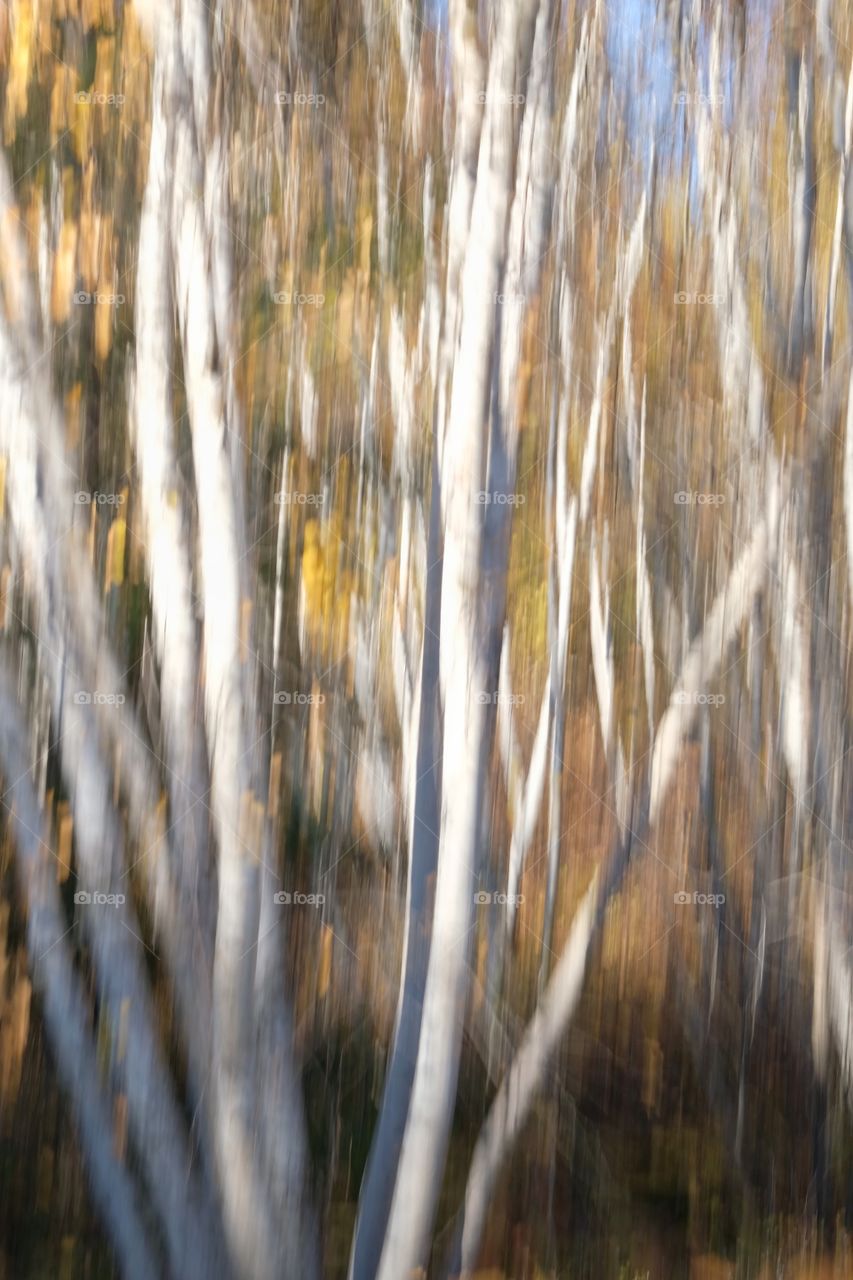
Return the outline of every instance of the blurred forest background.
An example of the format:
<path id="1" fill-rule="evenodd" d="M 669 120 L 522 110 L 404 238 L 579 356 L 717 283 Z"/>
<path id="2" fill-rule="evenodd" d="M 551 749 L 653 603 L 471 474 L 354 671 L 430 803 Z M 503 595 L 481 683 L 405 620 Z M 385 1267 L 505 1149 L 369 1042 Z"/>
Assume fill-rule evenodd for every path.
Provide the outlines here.
<path id="1" fill-rule="evenodd" d="M 853 7 L 827 0 L 438 0 L 0 0 L 0 1278 L 463 1276 L 616 1280 L 827 1280 L 853 1276 L 853 168 Z"/>

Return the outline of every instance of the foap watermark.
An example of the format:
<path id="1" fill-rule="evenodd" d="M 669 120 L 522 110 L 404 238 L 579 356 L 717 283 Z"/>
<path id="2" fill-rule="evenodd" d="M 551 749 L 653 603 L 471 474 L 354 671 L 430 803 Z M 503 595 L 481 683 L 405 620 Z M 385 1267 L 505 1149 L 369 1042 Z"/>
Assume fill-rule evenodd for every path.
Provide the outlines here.
<path id="1" fill-rule="evenodd" d="M 120 306 L 125 303 L 125 295 L 121 294 L 112 294 L 96 292 L 92 293 L 85 291 L 76 291 L 73 296 L 73 301 L 75 305 L 103 305 Z"/>
<path id="2" fill-rule="evenodd" d="M 326 699 L 324 694 L 308 694 L 296 691 L 280 691 L 275 694 L 274 700 L 277 705 L 319 705 L 325 703 Z"/>
<path id="3" fill-rule="evenodd" d="M 686 505 L 715 506 L 722 505 L 725 501 L 725 495 L 716 493 L 689 491 L 679 491 L 674 494 L 674 504 L 679 505 Z"/>
<path id="4" fill-rule="evenodd" d="M 73 702 L 78 705 L 119 706 L 123 705 L 126 700 L 125 695 L 98 691 L 91 691 L 79 690 L 73 696 Z"/>
<path id="5" fill-rule="evenodd" d="M 519 306 L 524 306 L 526 302 L 526 295 L 522 293 L 500 293 L 496 292 L 494 295 L 494 301 L 495 305 Z"/>
<path id="6" fill-rule="evenodd" d="M 492 703 L 498 707 L 520 707 L 524 702 L 524 694 L 502 694 L 496 691 L 490 692 L 484 689 L 476 695 L 476 699 L 481 707 L 489 707 Z"/>
<path id="7" fill-rule="evenodd" d="M 525 701 L 525 696 L 521 694 L 511 693 L 503 693 L 496 691 L 481 691 L 476 696 L 476 702 L 481 705 L 522 705 Z"/>
<path id="8" fill-rule="evenodd" d="M 283 91 L 275 94 L 276 105 L 290 105 L 303 107 L 308 106 L 316 108 L 325 104 L 326 98 L 324 94 L 319 93 L 287 92 Z"/>
<path id="9" fill-rule="evenodd" d="M 677 105 L 692 105 L 715 108 L 724 106 L 725 101 L 723 94 L 711 95 L 700 93 L 691 93 L 682 91 L 676 94 L 674 100 Z"/>
<path id="10" fill-rule="evenodd" d="M 276 305 L 303 307 L 322 307 L 325 302 L 325 293 L 302 293 L 298 291 L 284 291 L 273 293 L 273 300 Z"/>
<path id="11" fill-rule="evenodd" d="M 486 491 L 479 491 L 476 496 L 476 502 L 481 505 L 495 505 L 518 506 L 524 505 L 526 501 L 525 495 L 516 493 L 493 493 Z"/>
<path id="12" fill-rule="evenodd" d="M 698 292 L 679 291 L 674 294 L 674 301 L 676 305 L 699 305 L 720 306 L 724 304 L 726 300 L 725 294 L 704 293 Z"/>
<path id="13" fill-rule="evenodd" d="M 310 493 L 295 491 L 281 491 L 275 494 L 274 501 L 278 505 L 320 506 L 325 502 L 325 493 Z"/>
<path id="14" fill-rule="evenodd" d="M 675 693 L 673 697 L 673 702 L 681 705 L 720 706 L 724 705 L 726 700 L 724 694 L 700 693 L 693 693 L 681 690 Z"/>
<path id="15" fill-rule="evenodd" d="M 322 905 L 326 902 L 325 895 L 321 893 L 317 894 L 293 893 L 286 891 L 279 891 L 274 894 L 274 902 L 278 905 L 304 905 L 317 907 Z"/>
<path id="16" fill-rule="evenodd" d="M 706 905 L 718 908 L 724 905 L 726 898 L 724 894 L 709 894 L 698 892 L 679 891 L 674 894 L 674 905 Z"/>
<path id="17" fill-rule="evenodd" d="M 522 107 L 525 103 L 526 99 L 524 94 L 517 94 L 507 93 L 500 91 L 493 93 L 482 91 L 476 95 L 477 102 L 484 105 L 490 102 L 502 105 L 510 105 L 516 107 Z"/>
<path id="18" fill-rule="evenodd" d="M 109 494 L 96 491 L 92 493 L 84 491 L 78 491 L 75 495 L 74 502 L 78 505 L 87 505 L 91 504 L 100 506 L 104 505 L 119 506 L 125 503 L 125 495 L 113 493 Z"/>
<path id="19" fill-rule="evenodd" d="M 125 104 L 125 94 L 109 94 L 93 91 L 77 91 L 74 96 L 74 100 L 77 105 L 86 105 L 120 107 Z"/>
<path id="20" fill-rule="evenodd" d="M 125 904 L 126 896 L 122 893 L 117 894 L 100 892 L 76 891 L 74 895 L 74 904 L 79 905 L 112 906 L 117 908 Z"/>
<path id="21" fill-rule="evenodd" d="M 523 904 L 525 899 L 523 894 L 492 893 L 483 891 L 480 891 L 474 894 L 474 903 L 477 905 L 487 904 L 494 905 L 500 905 L 519 906 Z"/>

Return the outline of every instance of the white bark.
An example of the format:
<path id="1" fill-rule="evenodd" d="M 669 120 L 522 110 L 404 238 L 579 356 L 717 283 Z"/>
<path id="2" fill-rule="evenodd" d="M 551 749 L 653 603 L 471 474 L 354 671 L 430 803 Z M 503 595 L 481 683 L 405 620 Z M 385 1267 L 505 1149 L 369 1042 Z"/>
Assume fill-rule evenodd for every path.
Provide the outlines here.
<path id="1" fill-rule="evenodd" d="M 630 301 L 641 265 L 646 211 L 646 194 L 644 190 L 628 243 L 619 245 L 613 293 L 604 327 L 605 338 L 600 347 L 593 403 L 583 457 L 580 499 L 569 495 L 567 468 L 568 427 L 571 393 L 572 352 L 571 331 L 575 317 L 570 285 L 562 279 L 557 318 L 565 381 L 549 447 L 549 477 L 547 503 L 555 507 L 556 549 L 552 548 L 549 570 L 549 644 L 551 652 L 551 758 L 549 792 L 548 874 L 540 972 L 540 986 L 547 976 L 559 871 L 559 857 L 562 828 L 561 784 L 566 692 L 565 677 L 578 520 L 584 530 L 590 514 L 592 485 L 603 454 L 600 432 L 605 379 L 616 316 L 625 313 L 625 384 L 628 388 L 629 413 L 633 413 L 633 394 L 630 364 Z M 624 831 L 630 797 L 622 747 L 614 732 L 615 676 L 610 648 L 607 594 L 602 615 L 596 543 L 592 536 L 590 621 L 593 667 L 601 719 L 603 743 L 616 789 L 616 809 L 620 827 Z"/>
<path id="2" fill-rule="evenodd" d="M 853 370 L 851 372 L 848 388 L 848 398 L 845 431 L 843 471 L 843 494 L 847 553 L 846 557 L 848 577 L 848 616 L 853 617 Z"/>
<path id="3" fill-rule="evenodd" d="M 447 258 L 444 293 L 444 309 L 436 391 L 437 409 L 438 459 L 441 467 L 450 382 L 459 329 L 461 277 L 470 230 L 484 108 L 483 102 L 486 85 L 486 65 L 479 47 L 475 23 L 471 22 L 466 0 L 453 0 L 449 7 L 453 82 L 456 107 L 453 155 L 446 220 Z"/>
<path id="4" fill-rule="evenodd" d="M 769 462 L 764 499 L 764 515 L 756 525 L 750 541 L 733 568 L 725 588 L 716 599 L 700 636 L 688 649 L 674 695 L 658 726 L 652 756 L 650 791 L 650 823 L 654 826 L 667 788 L 677 763 L 682 742 L 694 720 L 697 704 L 696 695 L 703 692 L 719 667 L 722 657 L 747 615 L 748 608 L 763 583 L 767 569 L 775 560 L 776 529 L 780 511 L 780 481 L 772 458 Z"/>
<path id="5" fill-rule="evenodd" d="M 810 257 L 815 208 L 815 165 L 813 143 L 813 75 L 810 58 L 803 54 L 800 61 L 796 143 L 791 194 L 793 279 L 788 340 L 788 358 L 790 367 L 796 374 L 800 371 L 806 345 L 813 330 L 811 295 Z"/>
<path id="6" fill-rule="evenodd" d="M 602 925 L 606 905 L 619 888 L 626 867 L 629 842 L 623 839 L 603 879 L 596 873 L 579 906 L 566 943 L 534 1015 L 483 1126 L 469 1170 L 460 1239 L 462 1278 L 471 1276 L 476 1265 L 481 1239 L 498 1174 L 533 1105 L 552 1057 L 577 1008 L 591 946 Z M 678 683 L 679 689 L 699 692 L 699 682 L 712 679 L 763 583 L 775 546 L 775 532 L 779 509 L 779 482 L 771 466 L 768 478 L 767 512 L 712 607 L 703 631 L 689 650 Z M 694 700 L 683 703 L 674 700 L 661 719 L 655 739 L 647 796 L 639 812 L 647 812 L 649 828 L 653 828 L 660 814 L 662 802 L 696 711 Z"/>
<path id="7" fill-rule="evenodd" d="M 849 933 L 844 932 L 833 904 L 829 902 L 827 912 L 827 1000 L 829 1019 L 838 1051 L 842 1080 L 849 1108 L 853 1112 L 853 968 L 850 963 Z"/>
<path id="8" fill-rule="evenodd" d="M 233 492 L 224 388 L 214 365 L 216 330 L 203 211 L 190 189 L 201 189 L 202 180 L 191 130 L 179 111 L 176 122 L 176 172 L 172 216 L 177 301 L 182 340 L 198 499 L 202 598 L 204 607 L 204 706 L 211 765 L 211 807 L 219 852 L 219 893 L 213 975 L 213 1036 L 215 1140 L 226 1227 L 239 1273 L 259 1280 L 272 1275 L 274 1266 L 273 1230 L 252 1134 L 256 1102 L 253 997 L 260 912 L 258 850 L 252 848 L 248 816 L 253 802 L 251 716 L 246 709 L 241 630 L 240 566 L 242 551 Z"/>
<path id="9" fill-rule="evenodd" d="M 848 80 L 842 148 L 840 159 L 838 192 L 830 262 L 829 281 L 825 309 L 822 360 L 822 368 L 826 371 L 831 363 L 834 331 L 834 309 L 841 258 L 842 236 L 851 144 L 853 137 L 853 62 Z"/>
<path id="10" fill-rule="evenodd" d="M 443 769 L 454 785 L 443 790 L 436 901 L 417 1061 L 408 1117 L 379 1272 L 383 1280 L 395 1280 L 425 1262 L 447 1148 L 458 1069 L 467 981 L 467 955 L 472 918 L 478 837 L 489 742 L 487 709 L 481 699 L 497 675 L 497 662 L 490 666 L 490 636 L 484 633 L 477 600 L 483 536 L 482 506 L 476 501 L 486 474 L 485 444 L 492 370 L 495 296 L 499 291 L 505 257 L 513 155 L 512 106 L 509 101 L 515 82 L 516 47 L 523 37 L 521 5 L 509 4 L 502 9 L 488 76 L 487 101 L 471 220 L 478 233 L 469 240 L 462 277 L 462 327 L 455 359 L 450 411 L 441 464 L 442 496 L 445 535 L 441 612 L 440 679 L 444 712 Z"/>
<path id="11" fill-rule="evenodd" d="M 182 855 L 175 867 L 184 898 L 184 919 L 199 921 L 202 952 L 211 946 L 214 923 L 209 881 L 213 869 L 206 860 L 206 785 L 196 713 L 198 675 L 197 642 L 192 600 L 191 573 L 174 448 L 170 382 L 172 358 L 172 319 L 169 256 L 168 211 L 171 188 L 162 67 L 159 63 L 155 76 L 149 169 L 140 226 L 136 298 L 136 372 L 130 399 L 130 419 L 137 457 L 145 535 L 145 557 L 151 596 L 154 640 L 160 673 L 160 705 L 168 764 L 172 827 Z M 196 987 L 189 1001 L 195 1014 L 188 1046 L 198 1103 L 209 1065 L 210 991 L 205 979 L 207 955 L 195 968 Z"/>
<path id="12" fill-rule="evenodd" d="M 602 611 L 602 589 L 599 570 L 596 540 L 593 535 L 590 559 L 590 631 L 593 671 L 599 707 L 601 733 L 605 755 L 610 758 L 613 742 L 615 685 L 609 628 L 609 592 L 604 588 L 604 610 Z"/>
<path id="13" fill-rule="evenodd" d="M 808 801 L 807 793 L 809 777 L 809 709 L 807 691 L 807 641 L 800 614 L 802 593 L 796 563 L 794 539 L 790 535 L 785 538 L 786 553 L 779 596 L 782 614 L 779 640 L 777 645 L 780 692 L 780 712 L 783 750 L 792 789 L 797 820 L 801 820 Z"/>
<path id="14" fill-rule="evenodd" d="M 416 155 L 421 151 L 421 128 L 419 115 L 422 98 L 422 86 L 420 70 L 419 45 L 415 32 L 415 25 L 418 20 L 411 0 L 402 0 L 397 7 L 397 26 L 401 58 L 404 68 L 407 91 L 407 99 L 404 125 L 407 137 Z"/>
<path id="15" fill-rule="evenodd" d="M 718 330 L 725 401 L 734 421 L 745 421 L 745 444 L 756 445 L 762 437 L 764 406 L 764 381 L 760 363 L 753 348 L 745 288 L 739 266 L 739 233 L 733 197 L 724 187 L 720 174 L 726 172 L 729 148 L 728 139 L 721 139 L 720 144 L 723 154 L 718 164 L 713 159 L 713 139 L 715 124 L 709 102 L 720 98 L 719 31 L 715 25 L 711 46 L 709 94 L 697 120 L 697 176 L 708 201 L 713 229 L 713 258 L 714 292 L 726 298 L 726 306 L 717 308 Z"/>
<path id="16" fill-rule="evenodd" d="M 637 523 L 637 592 L 636 625 L 643 652 L 645 694 L 650 740 L 653 736 L 655 705 L 654 640 L 651 601 L 651 585 L 646 558 L 646 544 L 644 510 L 645 442 L 646 407 L 646 387 L 644 382 L 641 415 Z"/>
<path id="17" fill-rule="evenodd" d="M 278 931 L 270 924 L 271 901 L 261 911 L 259 863 L 265 863 L 265 896 L 270 897 L 275 886 L 266 858 L 268 843 L 256 819 L 265 763 L 254 699 L 250 603 L 244 586 L 247 572 L 242 485 L 242 424 L 234 377 L 236 354 L 233 269 L 227 221 L 225 146 L 220 136 L 208 137 L 209 57 L 205 16 L 194 2 L 185 7 L 183 33 L 192 28 L 205 48 L 178 60 L 174 32 L 165 29 L 157 54 L 163 63 L 167 102 L 175 117 L 174 183 L 170 210 L 174 269 L 198 496 L 201 585 L 204 614 L 204 707 L 211 766 L 211 807 L 219 852 L 219 893 L 213 971 L 213 1096 L 214 1140 L 227 1236 L 237 1269 L 246 1277 L 268 1277 L 280 1262 L 315 1272 L 310 1215 L 301 1208 L 304 1143 L 298 1094 L 286 1045 L 289 1025 L 286 1010 L 271 1024 L 272 995 L 285 997 L 275 978 L 280 960 Z M 276 1064 L 268 1073 L 259 1069 L 259 1024 Z M 191 85 L 195 130 L 182 103 L 185 71 Z"/>
<path id="18" fill-rule="evenodd" d="M 576 913 L 568 940 L 537 1009 L 526 1029 L 520 1046 L 495 1098 L 477 1142 L 470 1167 L 466 1189 L 461 1247 L 461 1280 L 473 1274 L 495 1182 L 508 1152 L 514 1144 L 528 1116 L 533 1101 L 540 1091 L 552 1056 L 575 1010 L 581 993 L 588 953 L 596 923 L 598 877 L 594 876 Z"/>
<path id="19" fill-rule="evenodd" d="M 514 489 L 518 435 L 517 374 L 522 350 L 525 314 L 538 289 L 546 248 L 554 186 L 552 139 L 552 64 L 549 54 L 551 4 L 540 4 L 536 18 L 524 113 L 519 140 L 514 199 L 511 207 L 503 295 L 498 318 L 501 341 L 498 366 L 500 395 L 493 407 L 489 465 L 489 490 L 496 494 Z M 555 698 L 561 696 L 554 683 L 560 669 L 551 665 L 543 694 L 527 777 L 523 779 L 517 749 L 512 749 L 508 779 L 512 829 L 508 873 L 506 924 L 511 933 L 516 915 L 518 889 L 528 846 L 532 838 L 541 803 Z M 512 705 L 509 683 L 509 650 L 504 651 L 500 661 L 498 718 L 504 755 L 509 745 L 506 707 Z M 507 547 L 510 536 L 510 506 L 487 512 L 487 545 L 497 548 Z M 493 608 L 502 613 L 506 603 L 495 600 Z M 509 630 L 504 628 L 504 647 L 508 646 Z"/>
<path id="20" fill-rule="evenodd" d="M 583 456 L 580 491 L 580 517 L 582 524 L 586 522 L 590 507 L 593 481 L 599 459 L 599 433 L 603 409 L 604 384 L 609 362 L 610 350 L 614 329 L 614 315 L 611 309 L 604 330 L 598 334 L 598 359 L 594 395 L 585 447 Z"/>
<path id="21" fill-rule="evenodd" d="M 62 909 L 47 831 L 40 837 L 44 825 L 30 778 L 31 766 L 21 719 L 9 678 L 0 677 L 0 767 L 5 776 L 4 805 L 15 835 L 17 876 L 26 910 L 27 944 L 34 986 L 41 998 L 44 1020 L 61 1084 L 69 1096 L 89 1174 L 91 1192 L 113 1246 L 122 1274 L 133 1280 L 148 1280 L 160 1269 L 154 1246 L 149 1240 L 137 1191 L 128 1170 L 115 1155 L 112 1136 L 113 1122 L 110 1099 L 102 1083 L 95 1044 L 88 1030 L 89 1008 L 81 982 L 76 977 L 72 950 L 65 938 L 68 931 L 67 918 Z"/>
<path id="22" fill-rule="evenodd" d="M 42 637 L 54 663 L 53 708 L 63 731 L 62 770 L 75 815 L 80 883 L 87 892 L 123 893 L 128 899 L 119 917 L 115 908 L 82 908 L 81 918 L 91 949 L 99 994 L 115 1027 L 126 1022 L 127 1046 L 120 1056 L 115 1049 L 110 1068 L 117 1083 L 127 1093 L 130 1130 L 148 1180 L 152 1199 L 164 1228 L 171 1264 L 178 1274 L 199 1276 L 219 1274 L 214 1226 L 197 1173 L 187 1178 L 188 1155 L 184 1128 L 155 1033 L 156 1019 L 150 1000 L 138 941 L 140 934 L 125 873 L 123 844 L 111 810 L 109 776 L 97 742 L 95 721 L 90 708 L 76 703 L 73 670 L 82 648 L 74 637 L 64 646 L 60 624 L 64 583 L 56 536 L 51 544 L 36 481 L 38 428 L 26 411 L 19 372 L 3 321 L 0 325 L 0 404 L 4 428 L 13 434 L 16 447 L 9 452 L 12 474 L 9 488 L 13 519 L 26 564 Z M 62 649 L 69 651 L 69 673 L 60 670 Z"/>
<path id="23" fill-rule="evenodd" d="M 108 647 L 101 642 L 103 619 L 97 591 L 86 557 L 66 534 L 63 513 L 74 511 L 69 469 L 64 462 L 58 413 L 50 398 L 48 384 L 35 375 L 37 341 L 31 321 L 21 327 L 21 342 L 29 368 L 23 372 L 0 325 L 4 359 L 3 392 L 13 407 L 16 435 L 36 442 L 47 497 L 42 516 L 40 504 L 30 498 L 23 491 L 13 507 L 13 518 L 28 550 L 37 606 L 46 627 L 49 615 L 47 590 L 59 601 L 66 601 L 71 613 L 70 651 L 79 666 L 78 684 L 91 689 L 105 689 L 123 697 L 124 682 Z M 203 1044 L 198 1022 L 204 999 L 203 976 L 199 975 L 191 946 L 192 933 L 180 916 L 180 900 L 171 877 L 168 843 L 155 813 L 160 789 L 134 715 L 125 701 L 119 711 L 113 704 L 104 713 L 91 712 L 117 756 L 127 766 L 119 775 L 129 802 L 132 822 L 142 843 L 143 854 L 153 853 L 153 875 L 149 881 L 157 927 L 162 932 L 185 1028 Z M 34 315 L 21 253 L 10 237 L 9 253 L 4 263 L 25 319 Z M 81 795 L 90 799 L 101 764 L 93 747 L 86 756 L 88 772 L 81 774 Z M 169 1177 L 159 1175 L 155 1180 L 166 1209 L 171 1202 Z M 63 758 L 63 768 L 69 768 L 74 759 L 73 747 Z M 91 849 L 90 868 L 97 868 L 98 845 Z M 33 529 L 42 518 L 48 527 L 33 538 Z M 12 454 L 16 466 L 26 461 L 19 449 Z M 141 1012 L 142 1024 L 137 1034 L 150 1035 Z M 44 554 L 50 538 L 51 548 L 60 547 L 56 554 Z M 72 705 L 70 724 L 76 724 L 79 718 Z M 4 204 L 9 200 L 9 186 L 3 188 Z M 28 400 L 39 417 L 34 421 Z M 101 814 L 98 821 L 106 822 L 109 815 Z M 130 933 L 120 939 L 126 947 Z M 180 1213 L 181 1195 L 175 1201 Z"/>
<path id="24" fill-rule="evenodd" d="M 349 1267 L 350 1280 L 374 1280 L 379 1264 L 389 1214 L 415 1074 L 429 956 L 431 951 L 430 922 L 439 837 L 439 805 L 441 762 L 438 753 L 439 614 L 442 586 L 442 565 L 440 555 L 440 500 L 437 461 L 434 457 L 424 607 L 424 631 L 416 705 L 412 710 L 412 723 L 417 726 L 417 748 L 407 783 L 411 798 L 409 818 L 409 859 L 403 963 L 393 1042 L 377 1126 L 361 1193 Z"/>
<path id="25" fill-rule="evenodd" d="M 574 242 L 575 213 L 578 184 L 579 148 L 587 141 L 585 133 L 579 126 L 581 95 L 587 71 L 591 43 L 597 38 L 602 5 L 597 2 L 592 20 L 584 13 L 567 101 L 560 144 L 560 184 L 555 202 L 556 218 L 556 241 L 558 253 L 564 255 L 570 250 Z"/>

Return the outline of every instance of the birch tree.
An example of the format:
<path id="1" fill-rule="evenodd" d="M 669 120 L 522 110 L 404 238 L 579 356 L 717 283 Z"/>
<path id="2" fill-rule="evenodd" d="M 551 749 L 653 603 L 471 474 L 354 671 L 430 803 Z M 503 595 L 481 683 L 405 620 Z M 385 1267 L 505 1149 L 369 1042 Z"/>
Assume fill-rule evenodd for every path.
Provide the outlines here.
<path id="1" fill-rule="evenodd" d="M 678 1198 L 685 1239 L 659 1272 L 728 1247 L 724 1269 L 791 1271 L 804 1238 L 842 1260 L 853 1087 L 848 662 L 853 599 L 853 387 L 848 368 L 851 198 L 849 16 L 772 4 L 766 31 L 749 6 L 664 5 L 637 39 L 632 12 L 590 0 L 565 10 L 547 0 L 350 7 L 313 0 L 244 8 L 195 0 L 47 7 L 14 0 L 0 22 L 0 804 L 0 1103 L 38 1143 L 60 1090 L 74 1123 L 56 1142 L 55 1204 L 81 1161 L 89 1180 L 49 1264 L 98 1274 L 85 1215 L 92 1208 L 121 1275 L 259 1280 L 280 1275 L 375 1277 L 651 1270 L 637 1241 L 656 1215 L 628 1186 Z M 55 1075 L 44 1074 L 35 1027 L 43 1026 Z"/>

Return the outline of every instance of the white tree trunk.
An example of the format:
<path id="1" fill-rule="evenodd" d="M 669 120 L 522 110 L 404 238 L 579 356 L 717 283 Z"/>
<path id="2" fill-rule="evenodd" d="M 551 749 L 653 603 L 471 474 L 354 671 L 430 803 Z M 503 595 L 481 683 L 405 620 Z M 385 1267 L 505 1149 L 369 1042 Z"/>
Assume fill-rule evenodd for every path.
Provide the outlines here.
<path id="1" fill-rule="evenodd" d="M 82 984 L 76 977 L 72 949 L 65 940 L 69 928 L 60 900 L 47 831 L 40 837 L 44 824 L 29 777 L 31 756 L 9 678 L 0 675 L 0 767 L 5 777 L 4 806 L 9 813 L 15 835 L 17 876 L 26 910 L 27 943 L 34 986 L 41 997 L 46 1028 L 61 1084 L 69 1094 L 89 1175 L 92 1194 L 105 1225 L 123 1273 L 130 1280 L 148 1280 L 160 1270 L 155 1249 L 150 1241 L 136 1189 L 127 1168 L 119 1161 L 113 1149 L 111 1100 L 102 1084 L 95 1044 L 87 1029 L 89 1011 Z"/>
<path id="2" fill-rule="evenodd" d="M 443 772 L 454 783 L 442 791 L 441 831 L 434 918 L 415 1077 L 379 1273 L 383 1280 L 397 1280 L 425 1262 L 447 1149 L 456 1087 L 467 985 L 467 958 L 472 920 L 479 830 L 490 741 L 490 716 L 482 694 L 493 692 L 497 677 L 496 646 L 484 632 L 477 594 L 497 590 L 495 582 L 479 582 L 483 554 L 483 508 L 477 497 L 485 484 L 487 428 L 494 348 L 494 302 L 503 275 L 512 175 L 512 94 L 516 72 L 516 46 L 524 41 L 522 5 L 508 4 L 501 12 L 487 86 L 487 101 L 472 217 L 479 234 L 469 240 L 462 279 L 462 328 L 455 358 L 450 413 L 441 461 L 442 501 L 445 534 L 441 610 L 440 680 L 444 713 Z"/>
<path id="3" fill-rule="evenodd" d="M 578 908 L 565 945 L 540 1002 L 482 1128 L 469 1169 L 458 1249 L 462 1277 L 470 1277 L 476 1265 L 483 1231 L 498 1174 L 531 1109 L 553 1055 L 577 1008 L 591 946 L 601 927 L 608 902 L 618 890 L 627 865 L 630 840 L 621 840 L 617 852 L 603 877 L 597 872 Z M 695 693 L 714 676 L 764 581 L 774 550 L 779 507 L 778 479 L 770 468 L 766 513 L 709 613 L 703 632 L 690 648 L 677 687 Z M 683 744 L 697 710 L 694 698 L 683 703 L 675 699 L 662 717 L 655 740 L 647 794 L 639 812 L 648 814 L 648 825 L 653 828 Z"/>

